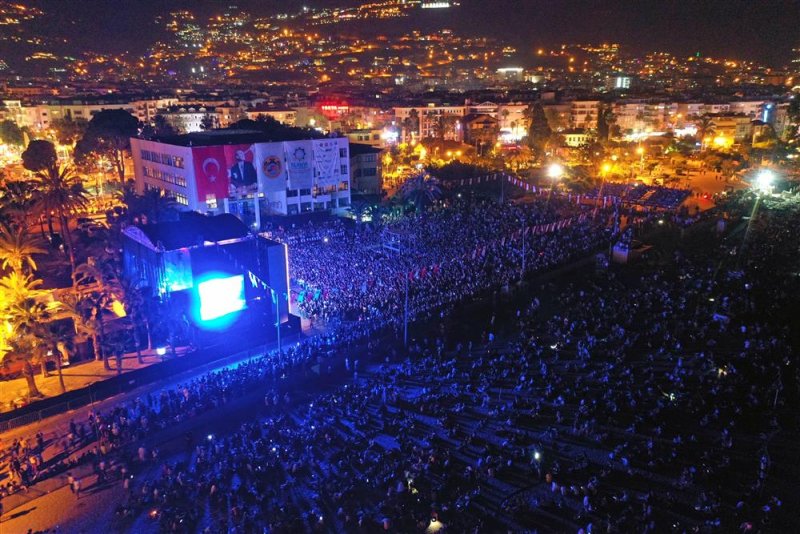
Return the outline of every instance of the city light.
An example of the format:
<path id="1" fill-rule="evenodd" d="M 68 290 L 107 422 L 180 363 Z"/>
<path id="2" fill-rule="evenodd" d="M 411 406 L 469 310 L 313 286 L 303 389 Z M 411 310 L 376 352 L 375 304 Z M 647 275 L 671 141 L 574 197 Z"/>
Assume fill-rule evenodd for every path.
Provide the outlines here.
<path id="1" fill-rule="evenodd" d="M 792 320 L 800 260 L 793 225 L 800 211 L 800 44 L 793 44 L 791 5 L 754 10 L 747 22 L 760 31 L 728 35 L 742 14 L 718 8 L 711 17 L 634 2 L 603 2 L 603 8 L 516 2 L 512 9 L 462 7 L 460 0 L 385 0 L 282 3 L 234 2 L 51 2 L 11 0 L 0 8 L 0 223 L 0 438 L 4 445 L 1 533 L 59 529 L 199 531 L 210 524 L 250 530 L 522 531 L 543 527 L 564 531 L 705 529 L 799 531 L 785 439 L 765 443 L 761 432 L 791 432 L 795 411 Z M 531 436 L 494 435 L 492 454 L 467 467 L 455 456 L 478 445 L 474 431 L 520 424 Z M 436 481 L 503 479 L 476 503 L 475 482 L 432 492 L 430 476 L 417 479 L 419 463 L 434 465 Z M 592 477 L 600 461 L 618 472 L 612 494 Z M 134 19 L 143 30 L 127 36 L 122 47 L 111 31 Z M 236 507 L 238 486 L 270 506 Z M 427 420 L 445 428 L 446 439 L 430 442 Z M 639 505 L 642 481 L 655 481 L 646 507 Z M 596 42 L 601 33 L 616 34 L 625 44 Z M 173 469 L 170 459 L 179 448 L 187 460 Z M 370 441 L 368 456 L 353 454 L 360 441 Z M 243 465 L 232 488 L 228 464 Z M 669 40 L 647 38 L 667 29 Z"/>
<path id="2" fill-rule="evenodd" d="M 564 173 L 564 168 L 561 164 L 557 163 L 553 163 L 548 166 L 547 171 L 547 176 L 554 180 L 558 179 L 562 177 Z"/>
<path id="3" fill-rule="evenodd" d="M 757 190 L 764 194 L 770 194 L 772 191 L 774 182 L 776 177 L 774 171 L 767 169 L 763 169 L 756 174 L 755 185 Z"/>

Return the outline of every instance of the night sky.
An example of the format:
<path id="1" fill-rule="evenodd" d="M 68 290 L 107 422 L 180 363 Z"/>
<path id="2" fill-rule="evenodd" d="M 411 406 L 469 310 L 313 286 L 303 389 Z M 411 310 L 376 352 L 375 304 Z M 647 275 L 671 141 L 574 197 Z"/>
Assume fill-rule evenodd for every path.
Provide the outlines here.
<path id="1" fill-rule="evenodd" d="M 520 52 L 528 52 L 540 45 L 552 45 L 564 42 L 618 42 L 635 50 L 666 50 L 682 54 L 700 51 L 705 55 L 761 60 L 769 64 L 781 66 L 790 56 L 791 46 L 800 45 L 800 0 L 462 0 L 460 8 L 422 13 L 413 23 L 406 19 L 396 19 L 380 27 L 381 31 L 402 31 L 412 26 L 427 29 L 447 27 L 464 32 L 499 37 L 520 47 Z M 220 12 L 231 4 L 266 14 L 289 11 L 292 7 L 349 5 L 360 3 L 346 0 L 275 1 L 267 0 L 39 0 L 35 2 L 53 15 L 78 16 L 77 23 L 66 26 L 64 18 L 53 17 L 50 23 L 66 29 L 69 37 L 76 44 L 97 49 L 142 51 L 159 33 L 152 21 L 157 14 L 185 6 L 205 15 Z"/>

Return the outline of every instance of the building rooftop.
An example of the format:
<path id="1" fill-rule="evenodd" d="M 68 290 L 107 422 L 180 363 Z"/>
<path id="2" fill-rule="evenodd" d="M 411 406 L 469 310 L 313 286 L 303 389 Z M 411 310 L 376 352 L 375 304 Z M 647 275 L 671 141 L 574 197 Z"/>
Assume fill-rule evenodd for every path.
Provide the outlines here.
<path id="1" fill-rule="evenodd" d="M 254 130 L 220 129 L 213 129 L 202 131 L 179 135 L 163 136 L 156 136 L 151 139 L 154 141 L 179 146 L 210 146 L 240 144 L 249 144 L 265 142 L 274 142 L 294 139 L 283 139 L 267 133 Z"/>
<path id="2" fill-rule="evenodd" d="M 370 145 L 355 143 L 349 143 L 349 149 L 350 157 L 366 154 L 381 153 L 382 149 Z"/>
<path id="3" fill-rule="evenodd" d="M 154 249 L 162 248 L 167 251 L 202 245 L 207 241 L 216 242 L 242 238 L 249 235 L 247 226 L 233 214 L 223 214 L 211 217 L 194 212 L 189 212 L 181 215 L 181 221 L 155 223 L 139 227 L 130 227 L 125 230 L 125 234 L 129 237 Z"/>

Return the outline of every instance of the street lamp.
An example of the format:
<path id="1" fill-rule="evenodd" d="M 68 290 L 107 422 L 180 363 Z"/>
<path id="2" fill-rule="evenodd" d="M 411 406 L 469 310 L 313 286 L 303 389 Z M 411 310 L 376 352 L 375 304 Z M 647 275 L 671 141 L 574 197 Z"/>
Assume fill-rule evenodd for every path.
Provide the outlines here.
<path id="1" fill-rule="evenodd" d="M 645 151 L 644 147 L 640 146 L 636 148 L 636 152 L 640 157 L 640 174 L 643 174 L 644 170 L 644 159 Z"/>
<path id="2" fill-rule="evenodd" d="M 611 163 L 605 162 L 601 168 L 601 185 L 595 202 L 595 206 L 593 212 L 593 219 L 596 217 L 603 192 L 606 177 L 611 171 L 613 167 Z"/>
<path id="3" fill-rule="evenodd" d="M 762 169 L 756 176 L 755 181 L 755 185 L 758 191 L 764 194 L 770 194 L 772 190 L 774 179 L 775 181 L 775 174 L 773 170 L 767 169 Z"/>
<path id="4" fill-rule="evenodd" d="M 553 180 L 559 179 L 564 173 L 564 169 L 562 165 L 558 163 L 553 163 L 547 167 L 547 176 Z"/>
<path id="5" fill-rule="evenodd" d="M 551 181 L 551 186 L 550 191 L 548 197 L 548 201 L 552 194 L 555 184 L 555 182 L 562 177 L 565 171 L 563 166 L 558 163 L 553 163 L 548 166 L 546 173 L 548 177 Z"/>

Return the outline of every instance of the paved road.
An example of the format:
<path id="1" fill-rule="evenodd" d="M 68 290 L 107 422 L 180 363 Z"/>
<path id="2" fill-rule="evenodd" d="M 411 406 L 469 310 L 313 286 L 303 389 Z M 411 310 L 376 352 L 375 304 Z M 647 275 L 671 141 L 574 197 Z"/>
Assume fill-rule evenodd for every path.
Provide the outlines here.
<path id="1" fill-rule="evenodd" d="M 24 534 L 30 529 L 35 531 L 58 527 L 60 533 L 95 532 L 103 532 L 103 528 L 112 524 L 114 517 L 114 508 L 111 504 L 119 501 L 125 493 L 120 484 L 106 488 L 86 487 L 86 491 L 78 498 L 65 486 L 45 494 L 29 503 L 5 514 L 0 521 L 0 533 L 5 534 Z M 94 484 L 93 478 L 81 479 L 84 484 Z"/>

